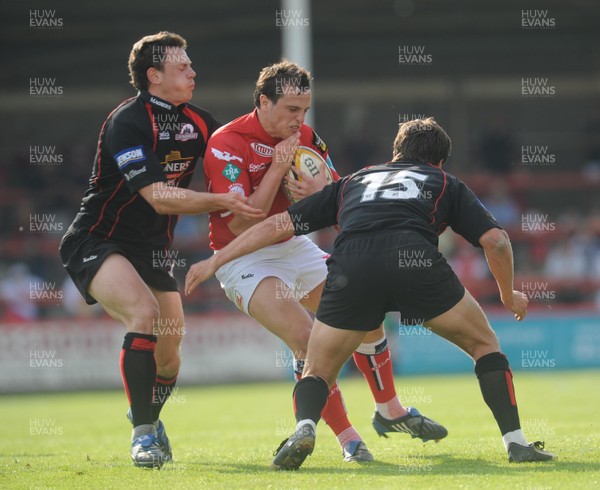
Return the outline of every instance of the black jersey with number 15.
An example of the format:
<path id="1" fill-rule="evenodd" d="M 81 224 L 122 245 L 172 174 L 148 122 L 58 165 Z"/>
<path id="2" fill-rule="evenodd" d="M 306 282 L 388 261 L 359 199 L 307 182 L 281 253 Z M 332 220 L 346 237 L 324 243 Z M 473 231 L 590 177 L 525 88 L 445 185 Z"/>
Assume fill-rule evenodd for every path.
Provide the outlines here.
<path id="1" fill-rule="evenodd" d="M 367 167 L 324 188 L 321 192 L 308 197 L 293 205 L 288 209 L 298 236 L 335 224 L 340 224 L 341 232 L 336 244 L 353 235 L 394 230 L 412 230 L 418 232 L 434 245 L 438 244 L 438 236 L 449 226 L 475 246 L 479 246 L 478 240 L 488 229 L 501 227 L 481 203 L 474 193 L 459 179 L 436 166 L 410 161 L 402 161 Z"/>

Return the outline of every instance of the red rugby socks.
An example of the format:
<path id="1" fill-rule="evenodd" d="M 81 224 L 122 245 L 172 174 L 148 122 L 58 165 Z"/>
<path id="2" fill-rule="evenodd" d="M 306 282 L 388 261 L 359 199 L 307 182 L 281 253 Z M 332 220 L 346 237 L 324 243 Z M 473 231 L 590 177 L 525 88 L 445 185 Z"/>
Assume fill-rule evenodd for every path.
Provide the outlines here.
<path id="1" fill-rule="evenodd" d="M 382 338 L 375 342 L 371 343 L 362 343 L 353 355 L 355 363 L 364 376 L 368 383 L 376 403 L 376 410 L 386 419 L 395 419 L 404 416 L 409 412 L 402 405 L 397 395 L 394 380 L 392 361 L 386 338 L 384 333 Z"/>

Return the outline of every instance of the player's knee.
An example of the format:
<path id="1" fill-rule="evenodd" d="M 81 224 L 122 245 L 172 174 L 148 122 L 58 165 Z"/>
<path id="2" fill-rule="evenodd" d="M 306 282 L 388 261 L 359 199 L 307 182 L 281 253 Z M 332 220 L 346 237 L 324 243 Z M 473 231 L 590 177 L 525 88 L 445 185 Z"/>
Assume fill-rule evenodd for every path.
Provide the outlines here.
<path id="1" fill-rule="evenodd" d="M 475 359 L 490 353 L 499 351 L 500 347 L 498 338 L 483 314 L 482 322 L 478 325 L 477 334 L 473 344 L 471 356 Z"/>
<path id="2" fill-rule="evenodd" d="M 306 353 L 311 329 L 309 328 L 298 328 L 291 332 L 287 340 L 288 346 L 293 351 L 296 358 L 305 358 Z"/>
<path id="3" fill-rule="evenodd" d="M 460 329 L 461 346 L 474 360 L 492 352 L 496 352 L 500 350 L 498 339 L 482 309 L 470 294 L 466 294 L 460 304 L 463 308 L 461 317 L 463 322 Z"/>
<path id="4" fill-rule="evenodd" d="M 308 378 L 306 377 L 318 378 L 324 381 L 328 386 L 332 386 L 336 383 L 337 379 L 337 375 L 329 370 L 322 366 L 315 366 L 310 362 L 305 369 L 303 373 L 303 379 Z"/>
<path id="5" fill-rule="evenodd" d="M 160 315 L 159 306 L 155 299 L 151 297 L 149 297 L 137 303 L 125 316 L 124 321 L 128 331 L 149 334 L 154 334 Z"/>
<path id="6" fill-rule="evenodd" d="M 478 359 L 483 356 L 487 355 L 491 353 L 500 351 L 500 346 L 497 338 L 492 331 L 492 336 L 489 338 L 477 343 L 473 345 L 472 349 L 471 356 L 474 360 Z"/>
<path id="7" fill-rule="evenodd" d="M 483 356 L 500 350 L 499 342 L 495 334 L 489 326 L 485 328 L 477 329 L 474 335 L 469 336 L 463 345 L 463 349 L 475 360 Z"/>

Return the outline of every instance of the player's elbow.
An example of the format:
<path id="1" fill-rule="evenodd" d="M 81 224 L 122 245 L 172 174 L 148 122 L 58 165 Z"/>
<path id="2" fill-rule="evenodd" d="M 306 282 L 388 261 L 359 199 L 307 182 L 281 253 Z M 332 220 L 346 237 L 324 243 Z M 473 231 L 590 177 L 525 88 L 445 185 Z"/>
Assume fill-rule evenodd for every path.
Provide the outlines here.
<path id="1" fill-rule="evenodd" d="M 160 200 L 154 199 L 148 199 L 146 198 L 147 203 L 152 207 L 157 214 L 161 215 L 165 215 L 170 214 L 170 210 L 166 203 Z"/>
<path id="2" fill-rule="evenodd" d="M 480 238 L 479 242 L 485 252 L 500 253 L 510 248 L 511 246 L 509 237 L 505 230 L 497 228 L 492 228 L 484 233 Z"/>
<path id="3" fill-rule="evenodd" d="M 144 199 L 154 210 L 157 214 L 162 215 L 172 214 L 173 210 L 169 203 L 169 194 L 168 196 L 169 189 L 163 188 L 163 186 L 154 185 L 150 185 L 143 188 L 138 191 L 139 193 Z"/>
<path id="4" fill-rule="evenodd" d="M 281 240 L 292 237 L 295 233 L 295 227 L 288 212 L 284 210 L 284 212 L 269 217 L 265 222 L 268 232 L 279 240 Z"/>
<path id="5" fill-rule="evenodd" d="M 165 203 L 157 202 L 152 202 L 151 205 L 157 214 L 161 215 L 165 215 L 172 214 L 169 207 L 164 204 Z"/>
<path id="6" fill-rule="evenodd" d="M 148 205 L 158 214 L 164 214 L 164 205 L 160 202 L 156 200 L 151 198 L 151 196 L 148 196 L 144 194 L 142 194 L 142 196 Z"/>

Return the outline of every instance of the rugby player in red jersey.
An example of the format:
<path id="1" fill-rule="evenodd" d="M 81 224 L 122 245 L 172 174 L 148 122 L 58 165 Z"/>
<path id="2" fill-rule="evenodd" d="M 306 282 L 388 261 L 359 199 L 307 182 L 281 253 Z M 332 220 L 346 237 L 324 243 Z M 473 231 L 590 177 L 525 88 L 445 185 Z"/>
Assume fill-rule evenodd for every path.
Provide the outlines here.
<path id="1" fill-rule="evenodd" d="M 310 74 L 297 64 L 284 60 L 262 69 L 257 81 L 254 97 L 255 110 L 227 124 L 215 132 L 208 143 L 204 165 L 207 186 L 210 193 L 238 194 L 250 198 L 252 205 L 263 210 L 269 216 L 285 211 L 290 204 L 282 189 L 283 181 L 294 198 L 300 199 L 321 189 L 326 183 L 324 178 L 298 181 L 287 176 L 295 149 L 298 145 L 309 147 L 318 152 L 334 172 L 326 145 L 304 121 L 311 102 Z M 326 254 L 306 237 L 294 237 L 229 263 L 218 270 L 216 275 L 230 300 L 241 310 L 252 317 L 284 341 L 294 354 L 294 371 L 297 379 L 301 378 L 312 320 L 308 312 L 317 310 L 327 275 Z M 422 415 L 414 408 L 403 407 L 395 392 L 391 358 L 382 324 L 376 331 L 369 333 L 354 355 L 355 362 L 368 381 L 376 402 L 373 424 L 380 436 L 390 432 L 406 432 L 425 441 L 441 439 L 448 434 L 444 427 Z M 373 457 L 347 417 L 339 387 L 334 383 L 330 390 L 328 402 L 323 412 L 323 418 L 335 433 L 346 461 L 371 461 Z M 238 235 L 262 219 L 248 219 L 234 215 L 226 210 L 210 212 L 210 232 L 211 246 L 217 253 Z"/>

